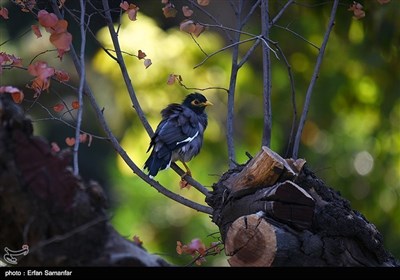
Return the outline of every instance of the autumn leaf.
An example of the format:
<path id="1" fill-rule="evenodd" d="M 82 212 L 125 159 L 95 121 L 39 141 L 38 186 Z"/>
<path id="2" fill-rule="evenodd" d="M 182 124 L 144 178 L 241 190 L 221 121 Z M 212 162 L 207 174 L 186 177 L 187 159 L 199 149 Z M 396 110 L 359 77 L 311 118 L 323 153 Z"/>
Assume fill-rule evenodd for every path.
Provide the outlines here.
<path id="1" fill-rule="evenodd" d="M 15 91 L 17 92 L 13 92 L 12 91 L 11 96 L 14 102 L 18 104 L 22 103 L 23 99 L 24 99 L 24 95 L 22 91 Z"/>
<path id="2" fill-rule="evenodd" d="M 62 32 L 60 33 L 55 33 L 51 34 L 50 38 L 50 42 L 60 51 L 60 50 L 64 52 L 70 50 L 70 45 L 72 41 L 72 35 L 68 32 Z"/>
<path id="3" fill-rule="evenodd" d="M 55 70 L 53 67 L 49 67 L 47 63 L 43 61 L 38 61 L 28 66 L 28 73 L 39 78 L 43 80 L 48 78 L 54 75 L 55 74 Z"/>
<path id="4" fill-rule="evenodd" d="M 10 93 L 10 94 L 12 98 L 15 103 L 19 104 L 23 101 L 24 97 L 24 95 L 22 91 L 15 87 L 9 86 L 1 86 L 0 89 L 0 93 Z"/>
<path id="5" fill-rule="evenodd" d="M 363 6 L 359 3 L 355 1 L 353 1 L 353 4 L 349 7 L 348 11 L 353 11 L 354 18 L 359 19 L 365 17 L 365 11 L 363 11 Z"/>
<path id="6" fill-rule="evenodd" d="M 125 11 L 127 11 L 129 7 L 129 3 L 126 1 L 125 1 L 120 4 L 120 8 L 124 10 Z"/>
<path id="7" fill-rule="evenodd" d="M 73 146 L 75 143 L 75 138 L 71 137 L 67 137 L 65 140 L 66 144 L 69 146 Z"/>
<path id="8" fill-rule="evenodd" d="M 174 5 L 171 3 L 169 3 L 165 5 L 166 6 L 162 8 L 163 13 L 166 18 L 168 18 L 175 17 L 177 13 L 177 10 L 176 10 Z"/>
<path id="9" fill-rule="evenodd" d="M 53 110 L 56 112 L 60 112 L 64 109 L 64 105 L 60 103 L 57 104 L 53 106 Z"/>
<path id="10" fill-rule="evenodd" d="M 6 8 L 0 8 L 0 16 L 5 19 L 7 19 L 5 20 L 9 19 L 8 13 L 8 9 Z"/>
<path id="11" fill-rule="evenodd" d="M 126 1 L 124 1 L 124 2 L 120 4 L 121 9 L 122 9 L 127 12 L 128 16 L 131 21 L 135 21 L 136 20 L 137 12 L 139 11 L 139 7 L 133 4 L 130 4 Z"/>
<path id="12" fill-rule="evenodd" d="M 146 55 L 143 51 L 139 50 L 138 51 L 138 56 L 137 54 L 138 59 L 142 59 L 146 57 Z"/>
<path id="13" fill-rule="evenodd" d="M 22 66 L 22 59 L 11 54 L 8 54 L 4 52 L 0 52 L 0 66 L 2 65 L 15 66 Z M 0 73 L 1 75 L 3 68 L 3 67 L 0 67 Z"/>
<path id="14" fill-rule="evenodd" d="M 183 6 L 182 9 L 182 11 L 185 17 L 189 17 L 192 16 L 193 12 L 193 10 L 192 10 L 187 6 Z"/>
<path id="15" fill-rule="evenodd" d="M 176 82 L 175 81 L 176 78 L 174 74 L 171 74 L 168 76 L 167 85 L 172 85 Z"/>
<path id="16" fill-rule="evenodd" d="M 78 109 L 80 106 L 79 102 L 76 100 L 71 103 L 73 104 L 71 104 L 73 109 Z"/>
<path id="17" fill-rule="evenodd" d="M 193 33 L 195 31 L 196 27 L 193 21 L 191 20 L 187 20 L 188 19 L 184 20 L 184 21 L 180 23 L 180 30 L 188 33 Z"/>
<path id="18" fill-rule="evenodd" d="M 36 36 L 38 38 L 42 37 L 42 35 L 38 25 L 31 25 L 31 28 L 33 32 Z"/>
<path id="19" fill-rule="evenodd" d="M 203 25 L 199 24 L 196 23 L 195 25 L 195 29 L 193 33 L 193 35 L 196 35 L 194 36 L 199 37 L 201 33 L 205 30 L 205 27 Z"/>
<path id="20" fill-rule="evenodd" d="M 51 145 L 51 151 L 55 153 L 57 153 L 61 150 L 57 143 L 56 142 L 52 142 Z"/>
<path id="21" fill-rule="evenodd" d="M 205 6 L 209 5 L 210 1 L 211 0 L 197 0 L 197 3 L 201 6 Z"/>
<path id="22" fill-rule="evenodd" d="M 38 18 L 40 25 L 46 28 L 50 28 L 56 25 L 58 21 L 58 20 L 57 16 L 53 13 L 49 13 L 45 10 L 40 10 L 38 13 Z"/>
<path id="23" fill-rule="evenodd" d="M 70 77 L 68 73 L 63 71 L 57 70 L 55 70 L 55 74 L 54 76 L 57 80 L 61 82 L 65 82 L 69 81 Z"/>
<path id="24" fill-rule="evenodd" d="M 152 65 L 152 63 L 151 59 L 145 59 L 144 61 L 144 65 L 146 69 L 151 65 Z"/>

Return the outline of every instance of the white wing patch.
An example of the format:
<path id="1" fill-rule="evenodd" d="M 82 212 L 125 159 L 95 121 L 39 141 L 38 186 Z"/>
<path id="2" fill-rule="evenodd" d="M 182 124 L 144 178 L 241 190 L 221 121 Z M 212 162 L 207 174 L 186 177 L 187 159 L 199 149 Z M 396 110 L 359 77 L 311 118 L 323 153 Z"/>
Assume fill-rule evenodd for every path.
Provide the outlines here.
<path id="1" fill-rule="evenodd" d="M 189 143 L 198 136 L 199 132 L 198 130 L 195 135 L 193 137 L 189 137 L 183 140 L 176 143 L 176 145 L 178 145 L 185 142 Z"/>

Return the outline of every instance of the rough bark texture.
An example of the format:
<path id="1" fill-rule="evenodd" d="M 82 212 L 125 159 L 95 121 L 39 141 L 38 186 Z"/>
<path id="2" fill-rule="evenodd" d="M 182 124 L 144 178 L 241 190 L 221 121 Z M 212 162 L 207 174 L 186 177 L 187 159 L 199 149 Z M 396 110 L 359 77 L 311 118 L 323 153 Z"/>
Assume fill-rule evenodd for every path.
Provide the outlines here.
<path id="1" fill-rule="evenodd" d="M 231 266 L 399 266 L 399 262 L 384 248 L 381 234 L 377 230 L 361 213 L 351 209 L 349 202 L 340 196 L 338 192 L 328 187 L 309 170 L 302 160 L 283 159 L 265 147 L 246 164 L 226 172 L 213 187 L 213 195 L 206 201 L 214 210 L 212 219 L 219 227 L 225 246 L 225 253 L 231 257 L 228 261 Z"/>
<path id="2" fill-rule="evenodd" d="M 70 160 L 70 152 L 64 152 L 54 153 L 47 142 L 38 137 L 32 136 L 33 129 L 30 121 L 26 119 L 20 108 L 5 94 L 0 94 L 0 250 L 6 249 L 14 251 L 22 250 L 24 244 L 29 246 L 29 252 L 13 255 L 0 253 L 5 263 L 15 260 L 18 266 L 116 266 L 120 265 L 129 266 L 169 266 L 165 261 L 146 252 L 141 246 L 122 237 L 110 225 L 105 210 L 107 202 L 102 189 L 96 182 L 85 183 L 79 178 L 74 176 L 68 167 Z"/>

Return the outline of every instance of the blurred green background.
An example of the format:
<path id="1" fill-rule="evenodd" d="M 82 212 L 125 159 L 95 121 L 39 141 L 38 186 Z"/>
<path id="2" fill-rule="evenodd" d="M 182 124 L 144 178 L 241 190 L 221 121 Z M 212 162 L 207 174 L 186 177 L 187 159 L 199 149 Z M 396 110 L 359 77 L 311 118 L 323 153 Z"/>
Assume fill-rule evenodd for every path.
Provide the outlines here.
<path id="1" fill-rule="evenodd" d="M 393 2 L 382 6 L 376 1 L 365 1 L 366 18 L 356 21 L 347 10 L 352 1 L 341 1 L 336 19 L 313 95 L 298 157 L 305 158 L 312 170 L 328 185 L 337 190 L 382 233 L 387 249 L 399 259 L 400 203 L 400 65 L 399 57 L 400 35 L 400 5 Z M 145 1 L 134 1 L 140 8 L 137 21 L 130 22 L 125 13 L 122 18 L 118 37 L 124 52 L 136 54 L 140 48 L 153 63 L 148 69 L 136 58 L 127 54 L 125 58 L 133 85 L 146 116 L 154 130 L 160 119 L 159 111 L 171 102 L 180 102 L 189 91 L 177 84 L 167 85 L 168 74 L 180 74 L 186 86 L 195 88 L 228 87 L 231 59 L 229 50 L 214 56 L 200 67 L 192 69 L 205 58 L 189 34 L 179 31 L 178 24 L 184 18 L 165 19 L 161 10 L 162 6 L 159 0 Z M 80 161 L 83 179 L 97 179 L 105 188 L 110 197 L 112 222 L 120 233 L 130 239 L 137 234 L 148 251 L 161 256 L 174 264 L 185 265 L 191 261 L 191 257 L 178 255 L 175 250 L 177 240 L 186 243 L 195 238 L 201 238 L 206 245 L 218 240 L 218 230 L 207 215 L 199 213 L 166 198 L 140 180 L 120 159 L 107 141 L 95 139 L 90 147 L 82 146 Z M 89 38 L 87 50 L 88 80 L 114 133 L 133 160 L 141 167 L 146 159 L 149 139 L 133 109 L 117 64 Z M 294 75 L 298 111 L 300 112 L 318 51 L 296 35 L 283 29 L 287 27 L 317 45 L 321 44 L 330 13 L 331 1 L 304 1 L 303 5 L 292 5 L 278 22 L 282 28 L 274 27 L 271 31 L 271 39 L 279 44 L 291 64 Z M 239 72 L 236 94 L 234 138 L 238 163 L 247 162 L 246 152 L 254 155 L 260 150 L 262 130 L 262 61 L 259 48 Z M 196 180 L 209 188 L 228 168 L 225 130 L 227 94 L 224 90 L 207 90 L 202 92 L 215 105 L 208 108 L 209 123 L 202 151 L 189 165 Z M 292 118 L 291 90 L 285 64 L 272 55 L 272 109 L 273 115 L 272 148 L 283 155 L 286 151 Z M 37 39 L 32 33 L 19 36 L 33 24 L 31 16 L 2 1 L 10 11 L 10 20 L 1 22 L 0 31 L 1 42 L 11 39 L 0 46 L 0 50 L 23 58 L 25 67 L 30 60 L 45 49 L 52 49 L 43 30 L 44 38 Z M 39 105 L 32 106 L 32 92 L 25 88 L 26 101 L 22 104 L 35 122 L 35 133 L 66 147 L 64 138 L 73 136 L 74 130 L 49 117 L 48 113 Z M 157 180 L 169 189 L 204 205 L 204 198 L 194 188 L 179 190 L 179 176 L 170 169 L 157 174 Z M 211 28 L 195 39 L 205 52 L 211 54 L 229 43 L 220 31 Z M 40 95 L 39 103 L 49 108 L 61 99 L 72 100 L 76 98 L 71 89 L 53 82 L 50 92 Z M 213 1 L 207 9 L 224 24 L 234 28 L 233 14 L 227 1 Z M 1 85 L 13 85 L 22 88 L 32 79 L 24 70 L 3 71 L 0 77 Z M 77 86 L 78 82 L 69 57 L 60 62 L 54 52 L 47 52 L 35 59 L 46 60 L 50 65 L 71 72 L 73 86 Z M 102 19 L 93 15 L 93 28 L 99 41 L 107 48 L 113 49 L 107 29 L 102 27 Z M 103 136 L 90 107 L 86 105 L 83 128 L 91 133 Z M 258 11 L 243 30 L 256 34 L 261 31 Z M 226 256 L 208 257 L 205 266 L 226 266 Z M 79 47 L 79 35 L 76 24 L 71 19 L 69 30 L 74 36 L 74 46 Z M 270 1 L 271 15 L 275 15 L 286 1 Z M 243 44 L 239 51 L 243 56 L 252 44 Z M 208 22 L 196 9 L 194 18 Z M 178 11 L 187 1 L 174 1 Z"/>

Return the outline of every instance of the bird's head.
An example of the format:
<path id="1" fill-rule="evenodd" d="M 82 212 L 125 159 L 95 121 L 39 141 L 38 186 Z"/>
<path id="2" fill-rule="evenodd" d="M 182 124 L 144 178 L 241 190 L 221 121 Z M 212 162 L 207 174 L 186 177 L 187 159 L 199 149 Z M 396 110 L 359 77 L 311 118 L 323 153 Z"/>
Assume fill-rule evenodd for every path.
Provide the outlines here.
<path id="1" fill-rule="evenodd" d="M 183 100 L 182 105 L 187 107 L 194 111 L 195 113 L 199 114 L 203 113 L 206 107 L 213 104 L 206 99 L 206 97 L 199 93 L 195 92 L 196 93 L 192 93 L 186 96 L 187 97 Z"/>

